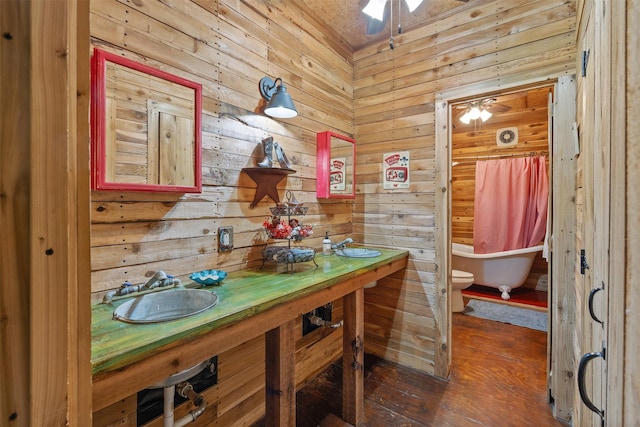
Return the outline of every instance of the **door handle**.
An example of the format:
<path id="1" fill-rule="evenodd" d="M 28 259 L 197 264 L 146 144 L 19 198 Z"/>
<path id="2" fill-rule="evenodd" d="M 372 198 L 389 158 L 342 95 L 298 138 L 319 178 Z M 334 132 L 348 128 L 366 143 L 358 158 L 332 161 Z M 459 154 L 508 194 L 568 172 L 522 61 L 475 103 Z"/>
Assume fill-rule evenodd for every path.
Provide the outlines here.
<path id="1" fill-rule="evenodd" d="M 578 372 L 578 386 L 579 392 L 581 399 L 586 406 L 592 411 L 596 413 L 600 416 L 603 427 L 604 425 L 604 411 L 597 408 L 590 399 L 586 391 L 585 382 L 585 375 L 587 366 L 590 361 L 596 358 L 600 357 L 606 360 L 605 355 L 605 349 L 603 348 L 601 352 L 593 352 L 584 354 L 581 359 L 579 363 Z"/>
<path id="2" fill-rule="evenodd" d="M 588 303 L 589 313 L 592 319 L 597 322 L 601 324 L 605 323 L 597 317 L 594 312 L 593 307 L 593 301 L 595 296 L 599 291 L 603 291 L 604 289 L 604 284 L 603 282 L 602 287 L 598 288 L 595 288 L 591 290 L 588 298 Z"/>

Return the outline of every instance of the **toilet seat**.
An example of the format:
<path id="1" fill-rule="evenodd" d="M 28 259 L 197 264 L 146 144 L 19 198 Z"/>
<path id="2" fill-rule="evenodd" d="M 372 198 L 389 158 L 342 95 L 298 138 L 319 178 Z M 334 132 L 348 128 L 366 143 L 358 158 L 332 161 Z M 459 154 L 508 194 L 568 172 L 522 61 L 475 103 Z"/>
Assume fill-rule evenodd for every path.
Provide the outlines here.
<path id="1" fill-rule="evenodd" d="M 451 282 L 451 306 L 453 312 L 462 312 L 464 309 L 464 304 L 461 291 L 466 288 L 472 285 L 474 281 L 474 276 L 472 273 L 464 271 L 452 269 L 451 273 L 452 277 Z"/>
<path id="2" fill-rule="evenodd" d="M 473 280 L 474 278 L 473 274 L 465 271 L 458 270 L 452 269 L 452 279 L 467 280 Z"/>

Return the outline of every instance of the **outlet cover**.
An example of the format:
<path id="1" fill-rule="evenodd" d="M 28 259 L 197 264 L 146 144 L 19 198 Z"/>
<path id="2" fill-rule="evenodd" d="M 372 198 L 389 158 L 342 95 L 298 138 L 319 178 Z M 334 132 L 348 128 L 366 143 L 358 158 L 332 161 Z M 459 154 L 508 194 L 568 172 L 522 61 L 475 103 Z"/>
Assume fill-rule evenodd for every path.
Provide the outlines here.
<path id="1" fill-rule="evenodd" d="M 233 227 L 229 226 L 223 227 L 218 227 L 218 251 L 220 252 L 231 251 L 233 248 Z"/>

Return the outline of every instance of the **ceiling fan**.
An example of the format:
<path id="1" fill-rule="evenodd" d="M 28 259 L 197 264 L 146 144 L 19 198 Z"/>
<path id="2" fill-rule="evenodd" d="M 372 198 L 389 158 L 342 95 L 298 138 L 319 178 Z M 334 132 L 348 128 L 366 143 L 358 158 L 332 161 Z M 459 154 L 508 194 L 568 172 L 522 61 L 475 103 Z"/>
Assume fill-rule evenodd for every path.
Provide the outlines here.
<path id="1" fill-rule="evenodd" d="M 456 119 L 465 124 L 469 124 L 473 120 L 477 120 L 479 119 L 483 122 L 487 121 L 495 113 L 500 113 L 505 112 L 511 109 L 510 106 L 502 104 L 496 102 L 496 98 L 484 98 L 486 99 L 475 100 L 452 106 L 456 109 L 461 110 L 456 116 Z"/>

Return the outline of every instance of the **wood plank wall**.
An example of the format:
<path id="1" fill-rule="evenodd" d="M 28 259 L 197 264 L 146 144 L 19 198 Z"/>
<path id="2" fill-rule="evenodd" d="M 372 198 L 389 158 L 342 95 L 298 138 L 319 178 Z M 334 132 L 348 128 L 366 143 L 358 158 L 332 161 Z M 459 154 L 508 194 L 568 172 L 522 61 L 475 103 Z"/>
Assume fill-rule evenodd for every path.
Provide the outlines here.
<path id="1" fill-rule="evenodd" d="M 278 186 L 281 200 L 289 190 L 310 209 L 302 222 L 314 225 L 314 237 L 304 240 L 304 245 L 319 248 L 326 230 L 334 241 L 352 234 L 352 201 L 318 202 L 315 196 L 316 132 L 328 130 L 353 137 L 352 55 L 339 38 L 291 1 L 243 1 L 229 0 L 160 2 L 152 1 L 100 0 L 91 2 L 91 45 L 203 84 L 202 194 L 184 195 L 106 191 L 91 193 L 92 303 L 98 303 L 106 291 L 116 288 L 123 282 L 142 283 L 159 268 L 179 277 L 201 269 L 218 268 L 231 272 L 262 264 L 261 249 L 268 243 L 261 227 L 274 202 L 265 198 L 253 210 L 249 206 L 255 194 L 255 183 L 240 169 L 255 166 L 262 158 L 262 139 L 270 135 L 281 144 L 296 171 Z M 195 425 L 247 425 L 264 414 L 264 343 L 262 339 L 246 343 L 231 352 L 220 355 L 220 384 L 206 393 L 211 407 Z M 341 330 L 317 330 L 303 338 L 299 330 L 296 376 L 300 385 L 341 355 Z M 299 112 L 297 118 L 277 121 L 262 115 L 258 82 L 264 75 L 282 78 Z M 95 415 L 94 425 L 136 425 L 130 398 Z M 217 252 L 217 229 L 222 226 L 234 226 L 234 250 L 222 253 Z M 334 319 L 341 319 L 341 301 L 335 301 Z"/>
<path id="2" fill-rule="evenodd" d="M 232 271 L 259 265 L 265 240 L 260 226 L 273 202 L 265 200 L 250 210 L 255 184 L 240 170 L 261 160 L 261 139 L 271 134 L 282 145 L 297 172 L 279 186 L 280 194 L 290 190 L 311 209 L 304 220 L 315 225 L 315 236 L 304 243 L 319 248 L 325 231 L 335 240 L 351 235 L 357 242 L 408 249 L 411 253 L 410 268 L 366 291 L 367 351 L 428 372 L 446 376 L 446 315 L 437 310 L 435 247 L 434 100 L 439 91 L 489 80 L 489 85 L 539 78 L 543 80 L 574 70 L 574 1 L 476 0 L 443 15 L 426 26 L 396 35 L 396 48 L 391 52 L 386 39 L 351 53 L 337 37 L 292 2 L 282 0 L 263 2 L 220 0 L 213 2 L 133 2 L 107 0 L 92 2 L 91 26 L 92 44 L 203 84 L 203 194 L 187 196 L 106 192 L 92 192 L 92 281 L 93 303 L 127 279 L 138 284 L 159 268 L 177 276 L 208 267 Z M 315 197 L 315 133 L 326 129 L 357 138 L 357 201 L 318 202 Z M 216 413 L 220 426 L 247 422 L 262 413 L 263 393 L 255 384 L 262 383 L 257 374 L 234 385 L 238 397 L 219 404 Z M 275 121 L 257 113 L 261 102 L 256 85 L 263 75 L 282 77 L 300 113 L 296 119 Z M 381 154 L 395 150 L 411 151 L 411 186 L 407 191 L 391 192 L 381 190 Z M 298 360 L 306 360 L 308 365 L 298 365 L 300 383 L 325 362 L 337 356 L 331 351 L 338 342 L 339 330 L 318 341 L 318 337 L 298 339 Z M 234 251 L 218 254 L 215 233 L 219 226 L 234 226 Z M 261 340 L 247 344 L 247 352 L 260 351 Z M 232 414 L 252 414 L 235 419 Z M 221 369 L 227 356 L 221 355 Z"/>
<path id="3" fill-rule="evenodd" d="M 558 76 L 573 73 L 575 68 L 575 2 L 552 0 L 476 0 L 440 16 L 425 26 L 395 36 L 395 49 L 391 50 L 387 38 L 354 52 L 354 94 L 356 137 L 358 144 L 357 169 L 357 197 L 353 217 L 355 238 L 370 244 L 385 244 L 409 250 L 411 254 L 408 270 L 401 275 L 379 282 L 378 286 L 366 291 L 366 351 L 421 370 L 443 376 L 448 374 L 447 314 L 442 312 L 445 286 L 438 289 L 435 238 L 438 228 L 446 227 L 445 218 L 435 218 L 435 101 L 440 92 L 457 93 L 461 100 L 470 93 L 475 94 L 537 81 L 553 80 Z M 411 158 L 410 189 L 397 191 L 382 190 L 382 154 L 395 150 L 408 150 Z"/>
<path id="4" fill-rule="evenodd" d="M 0 2 L 0 23 L 3 32 L 0 65 L 0 233 L 2 237 L 0 271 L 0 425 L 16 427 L 38 425 L 87 425 L 91 420 L 90 405 L 86 405 L 86 397 L 91 394 L 90 353 L 90 316 L 88 280 L 89 276 L 88 173 L 88 157 L 89 65 L 88 57 L 77 54 L 89 50 L 89 2 L 69 0 L 57 2 Z"/>

